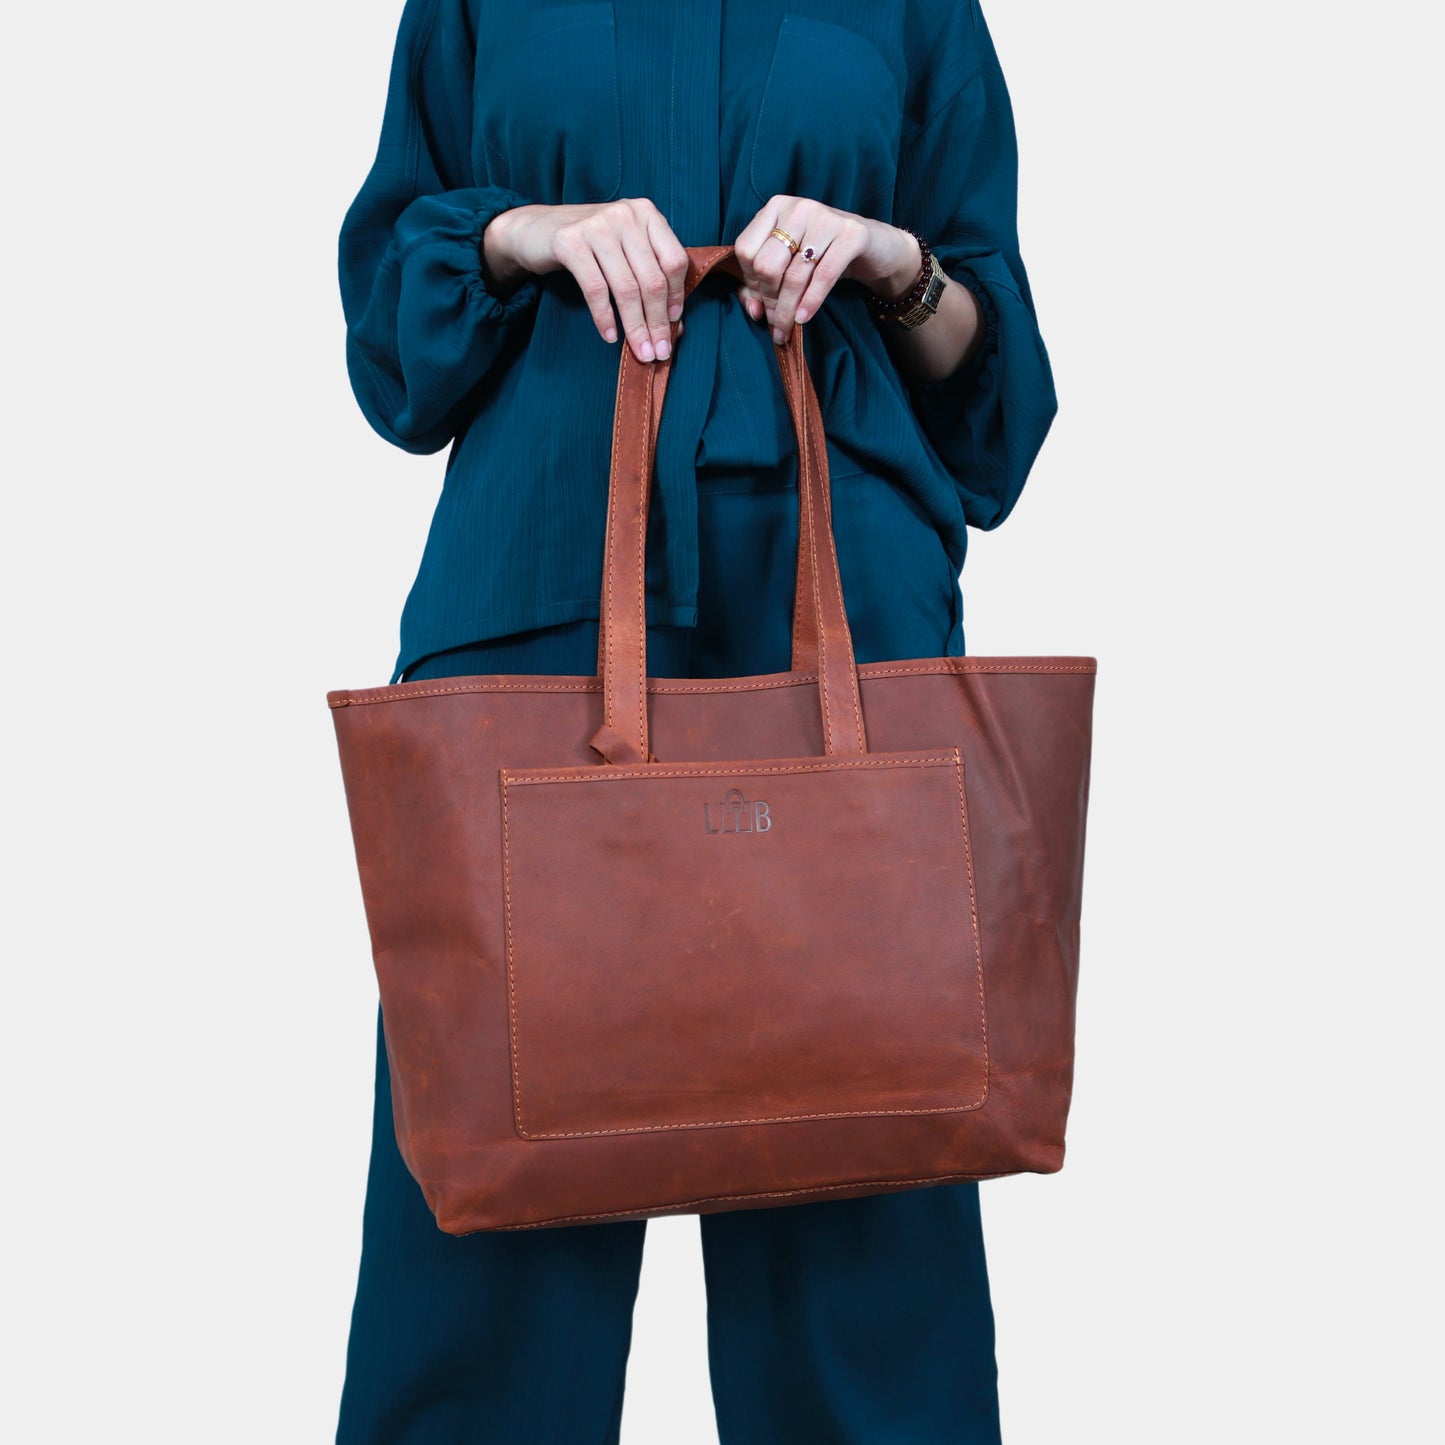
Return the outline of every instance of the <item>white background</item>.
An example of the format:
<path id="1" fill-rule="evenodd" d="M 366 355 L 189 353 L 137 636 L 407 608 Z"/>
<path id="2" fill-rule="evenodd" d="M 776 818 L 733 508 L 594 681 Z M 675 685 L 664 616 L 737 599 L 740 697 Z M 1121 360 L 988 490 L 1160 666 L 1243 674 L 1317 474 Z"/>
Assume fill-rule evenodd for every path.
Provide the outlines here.
<path id="1" fill-rule="evenodd" d="M 975 535 L 963 582 L 970 653 L 1090 653 L 1100 658 L 1075 1100 L 1065 1170 L 983 1185 L 1009 1444 L 1438 1441 L 1438 1089 L 1440 731 L 1437 710 L 1440 250 L 1432 52 L 1404 4 L 995 0 L 987 10 L 1015 103 L 1022 159 L 1021 237 L 1062 400 L 1060 415 L 1015 513 L 998 532 Z M 325 691 L 385 682 L 444 459 L 407 457 L 369 432 L 347 388 L 335 270 L 335 232 L 374 152 L 399 1 L 82 4 L 9 16 L 3 49 L 6 758 L 4 1436 L 18 1442 L 323 1442 L 332 1436 L 358 1248 L 370 1112 L 375 989 Z M 651 1223 L 623 1425 L 626 1445 L 712 1442 L 696 1219 Z"/>

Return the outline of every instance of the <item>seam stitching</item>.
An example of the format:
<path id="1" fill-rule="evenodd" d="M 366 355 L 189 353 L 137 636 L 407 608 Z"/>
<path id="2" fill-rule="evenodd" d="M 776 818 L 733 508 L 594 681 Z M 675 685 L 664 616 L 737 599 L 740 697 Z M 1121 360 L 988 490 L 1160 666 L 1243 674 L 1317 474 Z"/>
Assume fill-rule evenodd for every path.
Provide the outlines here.
<path id="1" fill-rule="evenodd" d="M 624 407 L 624 393 L 629 374 L 629 356 L 624 348 L 621 361 L 615 410 L 609 483 L 609 524 L 607 530 L 605 565 L 606 570 L 602 617 L 599 623 L 603 630 L 608 685 L 604 687 L 604 728 L 610 732 L 612 728 L 615 679 L 612 663 L 613 647 L 613 629 L 606 626 L 606 619 L 612 614 L 613 562 L 618 504 L 617 472 L 619 452 L 618 439 Z M 619 343 L 626 347 L 626 338 L 619 333 Z"/>
<path id="2" fill-rule="evenodd" d="M 512 915 L 510 881 L 510 853 L 507 774 L 503 772 L 501 777 L 503 844 L 504 911 L 506 934 L 506 956 L 509 1027 L 513 1092 L 513 1125 L 520 1136 L 527 1137 L 522 1116 L 516 1021 L 514 962 L 514 937 Z"/>
<path id="3" fill-rule="evenodd" d="M 989 1062 L 975 888 L 962 777 L 962 757 L 956 746 L 947 753 L 914 758 L 867 758 L 781 765 L 763 764 L 733 768 L 699 767 L 609 770 L 567 775 L 528 776 L 502 769 L 503 858 L 509 1021 L 512 1056 L 513 1117 L 517 1134 L 529 1140 L 573 1139 L 706 1128 L 745 1126 L 839 1118 L 866 1118 L 972 1112 L 982 1107 L 988 1098 Z M 951 765 L 957 779 L 966 876 L 973 933 L 984 1072 L 983 1091 L 975 1101 L 965 1104 L 887 1109 L 852 1109 L 779 1115 L 625 1126 L 600 1129 L 528 1131 L 524 1126 L 519 1066 L 514 941 L 510 888 L 510 851 L 507 804 L 510 786 L 532 783 L 568 783 L 717 775 L 730 776 L 776 773 L 820 772 L 871 767 L 894 768 Z"/>
<path id="4" fill-rule="evenodd" d="M 826 1119 L 932 1115 L 936 1114 L 972 1112 L 983 1106 L 986 1097 L 986 1093 L 972 1103 L 891 1109 L 857 1109 L 815 1112 L 778 1116 L 750 1116 L 741 1118 L 641 1125 L 589 1130 L 556 1130 L 529 1132 L 518 1126 L 518 1133 L 530 1140 L 551 1140 L 585 1138 L 710 1128 L 767 1125 L 783 1122 L 806 1122 Z"/>
<path id="5" fill-rule="evenodd" d="M 844 625 L 844 651 L 849 677 L 849 699 L 854 717 L 856 747 L 866 752 L 866 738 L 861 714 L 856 665 L 841 587 L 840 565 L 837 556 L 827 491 L 819 473 L 813 428 L 808 425 L 805 430 L 806 444 L 812 460 L 814 485 L 813 532 L 815 540 L 820 524 L 826 531 L 826 554 L 832 562 L 831 572 L 839 615 Z M 811 388 L 799 344 L 799 386 L 805 398 Z M 814 547 L 814 587 L 816 595 L 820 582 Z M 820 669 L 823 671 L 821 615 L 819 611 Z M 823 516 L 818 517 L 819 505 Z"/>
<path id="6" fill-rule="evenodd" d="M 906 1179 L 888 1179 L 786 1190 L 711 1196 L 643 1209 L 623 1210 L 560 1216 L 524 1224 L 492 1226 L 500 1230 L 516 1230 L 540 1228 L 553 1224 L 596 1219 L 649 1216 L 669 1212 L 694 1212 L 698 1206 L 758 1199 L 795 1197 L 805 1195 L 833 1193 L 848 1190 L 856 1191 L 862 1186 L 877 1186 L 879 1193 L 891 1188 L 959 1181 L 1007 1177 L 1018 1170 L 1002 1170 L 987 1172 L 953 1173 Z"/>
<path id="7" fill-rule="evenodd" d="M 639 759 L 645 762 L 649 755 L 646 716 L 647 635 L 645 601 L 646 538 L 653 460 L 652 441 L 653 406 L 656 389 L 655 376 L 648 373 L 643 413 L 644 461 L 640 488 L 634 495 L 636 506 L 636 532 L 637 624 L 638 652 L 636 672 L 631 680 L 638 682 L 638 730 L 635 734 Z"/>
<path id="8" fill-rule="evenodd" d="M 576 682 L 556 683 L 525 681 L 525 674 L 515 674 L 510 681 L 473 683 L 443 688 L 422 688 L 414 683 L 400 683 L 377 689 L 337 690 L 332 708 L 405 702 L 424 697 L 471 693 L 524 691 L 593 692 L 601 689 L 600 679 L 579 677 Z M 1065 664 L 993 663 L 987 660 L 958 656 L 914 667 L 882 667 L 877 664 L 860 664 L 860 677 L 1015 674 L 1032 675 L 1065 674 L 1097 674 L 1096 663 Z M 663 679 L 648 679 L 649 691 L 658 693 L 741 692 L 798 686 L 816 686 L 818 675 L 817 670 L 783 675 L 775 680 L 749 682 L 727 678 L 713 683 Z M 384 695 L 366 695 L 373 691 Z"/>
<path id="9" fill-rule="evenodd" d="M 961 750 L 955 746 L 953 750 L 959 796 L 963 843 L 973 937 L 984 1067 L 984 1091 L 978 1103 L 987 1102 L 991 1073 L 978 908 L 977 893 L 964 781 L 964 765 Z"/>
<path id="10" fill-rule="evenodd" d="M 625 779 L 649 780 L 654 778 L 747 775 L 767 773 L 823 772 L 847 768 L 898 768 L 946 765 L 953 762 L 959 750 L 955 747 L 950 753 L 912 758 L 876 758 L 821 760 L 815 762 L 779 764 L 744 762 L 736 766 L 656 764 L 644 768 L 598 768 L 575 773 L 532 772 L 524 769 L 501 769 L 504 784 L 524 785 L 534 783 L 604 782 Z"/>
<path id="11" fill-rule="evenodd" d="M 818 642 L 818 670 L 825 740 L 825 751 L 831 754 L 836 751 L 829 703 L 827 630 L 822 617 L 817 542 L 820 519 L 817 514 L 817 492 L 816 459 L 811 444 L 811 429 L 805 407 L 805 394 L 801 385 L 800 366 L 796 364 L 789 368 L 787 378 L 789 392 L 796 391 L 794 415 L 801 445 L 800 458 L 806 453 L 811 474 L 805 484 L 809 519 L 808 531 L 811 562 L 811 585 Z M 830 525 L 826 517 L 820 520 L 822 525 Z"/>

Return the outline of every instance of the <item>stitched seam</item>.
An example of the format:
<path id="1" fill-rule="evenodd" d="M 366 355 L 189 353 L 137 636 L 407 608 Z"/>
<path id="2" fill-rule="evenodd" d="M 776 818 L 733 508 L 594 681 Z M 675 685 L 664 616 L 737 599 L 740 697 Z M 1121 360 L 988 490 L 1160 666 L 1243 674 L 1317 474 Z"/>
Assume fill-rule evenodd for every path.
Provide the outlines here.
<path id="1" fill-rule="evenodd" d="M 761 1118 L 716 1118 L 672 1124 L 643 1124 L 615 1129 L 546 1130 L 534 1134 L 527 1130 L 522 1115 L 522 1083 L 517 1041 L 516 959 L 512 921 L 512 845 L 507 808 L 508 789 L 528 783 L 592 783 L 661 777 L 753 776 L 759 773 L 827 773 L 850 767 L 925 767 L 958 762 L 957 746 L 951 754 L 905 759 L 857 759 L 834 763 L 800 763 L 735 767 L 661 767 L 640 772 L 635 769 L 600 769 L 590 772 L 529 778 L 501 769 L 501 881 L 507 938 L 507 1032 L 512 1043 L 512 1124 L 523 1139 L 592 1139 L 610 1134 L 652 1134 L 681 1129 L 717 1129 L 735 1124 L 787 1124 L 822 1118 L 869 1118 L 907 1114 L 960 1114 L 981 1106 L 987 1096 L 987 1043 L 984 1045 L 984 1095 L 972 1104 L 943 1104 L 933 1108 L 871 1108 L 867 1110 L 836 1110 L 831 1113 L 783 1114 Z"/>
<path id="2" fill-rule="evenodd" d="M 795 378 L 798 394 L 798 415 L 800 419 L 800 442 L 809 459 L 810 470 L 809 497 L 809 535 L 811 566 L 811 584 L 818 637 L 818 670 L 827 726 L 828 752 L 835 751 L 835 737 L 828 708 L 829 690 L 826 685 L 828 674 L 825 628 L 822 616 L 821 577 L 818 552 L 819 530 L 826 529 L 831 543 L 831 518 L 821 498 L 823 486 L 819 476 L 817 456 L 812 444 L 812 431 L 806 405 L 806 365 L 800 340 Z"/>
<path id="3" fill-rule="evenodd" d="M 862 1109 L 807 1113 L 781 1116 L 751 1116 L 729 1119 L 641 1125 L 589 1130 L 526 1132 L 518 1124 L 518 1130 L 525 1138 L 534 1140 L 582 1138 L 708 1128 L 771 1124 L 781 1122 L 803 1122 L 827 1119 L 930 1115 L 934 1114 L 970 1112 L 981 1108 L 986 1098 L 986 1094 L 972 1103 L 893 1109 Z"/>
<path id="4" fill-rule="evenodd" d="M 615 411 L 611 461 L 609 477 L 609 519 L 605 557 L 605 584 L 601 624 L 606 634 L 604 639 L 607 677 L 607 684 L 604 690 L 604 730 L 612 732 L 615 677 L 612 664 L 613 629 L 605 626 L 606 618 L 612 613 L 612 582 L 618 500 L 617 476 L 619 449 L 618 444 L 626 383 L 629 375 L 628 353 L 625 348 L 622 354 Z M 621 337 L 621 344 L 625 347 L 627 338 Z"/>
<path id="5" fill-rule="evenodd" d="M 808 484 L 808 554 L 812 559 L 811 581 L 814 598 L 814 615 L 818 620 L 818 691 L 822 698 L 822 731 L 826 753 L 836 752 L 832 735 L 832 715 L 828 707 L 828 630 L 822 619 L 822 595 L 818 588 L 818 510 L 815 505 L 818 476 L 814 470 Z M 789 379 L 789 388 L 799 387 L 792 416 L 798 426 L 799 462 L 806 453 L 810 468 L 818 466 L 810 436 L 812 430 L 803 411 L 802 363 L 798 363 Z M 821 523 L 832 530 L 826 515 Z M 803 346 L 799 340 L 799 354 Z"/>
<path id="6" fill-rule="evenodd" d="M 872 757 L 859 759 L 790 764 L 742 763 L 736 766 L 676 765 L 650 765 L 644 770 L 633 768 L 602 768 L 576 773 L 539 773 L 530 775 L 524 770 L 502 769 L 504 784 L 524 785 L 531 783 L 603 782 L 627 779 L 648 780 L 653 778 L 748 775 L 770 773 L 824 772 L 847 768 L 899 768 L 944 765 L 953 763 L 957 748 L 948 754 L 909 758 Z"/>
<path id="7" fill-rule="evenodd" d="M 860 1181 L 850 1184 L 808 1187 L 799 1189 L 712 1196 L 672 1204 L 632 1210 L 622 1210 L 562 1216 L 524 1224 L 493 1226 L 496 1230 L 515 1230 L 540 1228 L 555 1224 L 596 1219 L 638 1217 L 666 1212 L 690 1212 L 702 1205 L 771 1198 L 784 1198 L 856 1190 L 862 1186 L 878 1186 L 881 1193 L 884 1189 L 946 1182 L 1007 1177 L 1019 1170 L 987 1171 L 924 1176 L 920 1178 Z"/>
<path id="8" fill-rule="evenodd" d="M 634 677 L 641 684 L 638 688 L 638 730 L 636 734 L 639 758 L 645 762 L 649 756 L 646 716 L 646 659 L 647 637 L 645 606 L 645 564 L 646 526 L 652 466 L 652 424 L 655 383 L 652 375 L 648 373 L 643 415 L 643 434 L 646 439 L 644 458 L 636 526 L 637 627 L 638 647 L 637 667 Z"/>
<path id="9" fill-rule="evenodd" d="M 676 185 L 675 178 L 679 172 L 676 156 L 677 114 L 676 94 L 677 88 L 678 51 L 681 31 L 675 29 L 671 61 L 668 126 L 668 215 L 676 215 L 675 191 Z"/>
<path id="10" fill-rule="evenodd" d="M 766 105 L 772 81 L 779 71 L 777 51 L 783 42 L 784 33 L 797 28 L 791 23 L 800 18 L 805 23 L 813 17 L 798 16 L 788 13 L 781 20 L 770 59 L 767 79 L 755 122 L 754 143 L 750 153 L 747 181 L 758 200 L 765 201 L 770 198 L 760 190 L 756 179 L 756 156 L 765 132 Z M 809 45 L 821 45 L 837 54 L 856 60 L 858 51 L 849 45 L 805 29 L 801 36 Z M 865 36 L 856 32 L 849 32 L 877 57 L 879 63 L 887 70 L 887 65 L 877 47 Z M 857 199 L 859 205 L 888 190 L 892 180 L 887 180 Z M 830 24 L 834 22 L 823 21 L 814 23 Z"/>
<path id="11" fill-rule="evenodd" d="M 513 1108 L 514 1126 L 519 1134 L 526 1138 L 522 1119 L 517 1037 L 514 964 L 514 942 L 510 882 L 510 854 L 507 774 L 503 771 L 501 778 L 503 836 L 504 915 L 505 919 L 509 1029 L 513 1091 Z"/>
<path id="12" fill-rule="evenodd" d="M 615 134 L 617 138 L 616 155 L 616 180 L 608 196 L 599 199 L 610 200 L 616 198 L 622 189 L 623 161 L 621 88 L 616 49 L 616 32 L 615 15 L 608 17 L 607 27 L 609 50 L 608 58 L 614 105 Z"/>
<path id="13" fill-rule="evenodd" d="M 812 550 L 813 520 L 810 491 L 803 473 L 804 458 L 800 444 L 799 453 L 799 538 L 797 564 L 800 570 L 803 564 L 805 532 L 811 558 L 814 554 Z M 816 575 L 816 561 L 809 569 L 807 592 L 812 598 L 812 622 L 816 654 L 821 662 L 821 628 L 818 610 Z M 801 609 L 797 604 L 803 600 L 802 589 L 795 584 L 795 609 L 793 643 L 794 658 L 798 655 L 801 633 Z"/>
<path id="14" fill-rule="evenodd" d="M 406 142 L 410 175 L 408 193 L 414 199 L 417 195 L 417 182 L 419 177 L 422 143 L 422 124 L 417 108 L 411 105 L 407 111 Z M 419 79 L 437 24 L 440 8 L 439 3 L 432 3 L 427 13 L 425 29 L 420 38 L 408 69 L 408 86 L 411 94 L 416 95 L 420 91 Z"/>
<path id="15" fill-rule="evenodd" d="M 863 669 L 868 676 L 926 674 L 931 671 L 948 672 L 1007 673 L 1096 672 L 1096 666 L 1092 664 L 1063 664 L 1057 665 L 1024 663 L 1012 664 L 1007 663 L 991 664 L 987 659 L 969 659 L 957 658 L 956 662 L 963 665 L 934 668 L 930 666 L 916 667 L 880 668 L 875 664 L 864 664 Z M 939 659 L 941 663 L 950 659 Z"/>
<path id="16" fill-rule="evenodd" d="M 798 545 L 796 568 L 800 570 L 804 559 L 804 538 L 807 497 L 800 453 L 798 484 L 799 505 L 798 518 Z M 795 576 L 793 625 L 792 632 L 792 657 L 790 667 L 796 662 L 800 649 L 803 595 L 801 587 L 797 585 L 801 579 Z M 815 602 L 814 631 L 817 632 L 816 606 Z M 809 591 L 815 590 L 810 586 Z"/>
<path id="17" fill-rule="evenodd" d="M 800 640 L 802 613 L 802 608 L 798 605 L 801 599 L 795 586 L 794 612 L 791 643 L 793 659 L 797 659 L 800 649 Z M 802 535 L 800 529 L 799 538 L 799 560 L 801 560 Z"/>
<path id="18" fill-rule="evenodd" d="M 955 760 L 970 911 L 973 933 L 981 1034 L 983 1047 L 984 1077 L 983 1093 L 979 1101 L 980 1105 L 987 1100 L 991 1074 L 982 960 L 976 885 L 965 791 L 963 758 L 960 750 L 956 746 L 953 751 Z"/>
<path id="19" fill-rule="evenodd" d="M 764 90 L 759 102 L 757 117 L 754 123 L 754 140 L 750 151 L 748 173 L 749 186 L 759 199 L 766 201 L 768 197 L 763 196 L 756 184 L 754 177 L 758 147 L 763 133 L 763 120 L 767 112 L 768 98 L 776 71 L 777 52 L 782 42 L 782 35 L 786 22 L 785 18 L 780 20 L 778 30 L 775 34 L 773 50 L 770 54 L 768 74 L 765 83 Z"/>
<path id="20" fill-rule="evenodd" d="M 501 769 L 502 786 L 504 903 L 507 943 L 507 966 L 514 1122 L 518 1135 L 529 1140 L 581 1138 L 843 1118 L 915 1116 L 974 1111 L 983 1106 L 988 1096 L 989 1062 L 986 1023 L 984 1016 L 975 888 L 962 781 L 962 758 L 957 746 L 948 754 L 909 758 L 864 758 L 827 762 L 780 765 L 759 764 L 730 768 L 708 767 L 664 767 L 642 771 L 610 769 L 578 774 L 527 776 Z M 515 784 L 607 781 L 717 775 L 732 776 L 771 773 L 827 772 L 868 767 L 901 768 L 951 764 L 954 768 L 958 789 L 979 995 L 984 1074 L 983 1093 L 972 1103 L 891 1109 L 819 1111 L 779 1116 L 763 1116 L 616 1127 L 603 1129 L 527 1131 L 523 1123 L 521 1082 L 519 1073 L 514 948 L 510 886 L 510 852 L 508 818 L 508 789 Z"/>
<path id="21" fill-rule="evenodd" d="M 522 675 L 513 675 L 517 680 L 438 688 L 421 688 L 415 683 L 400 683 L 373 690 L 339 691 L 334 700 L 328 695 L 328 705 L 333 708 L 402 702 L 424 697 L 469 693 L 526 691 L 590 692 L 602 689 L 600 679 L 582 678 L 575 682 L 558 683 L 522 681 Z M 984 658 L 939 658 L 917 666 L 891 667 L 876 663 L 858 665 L 860 677 L 909 676 L 939 676 L 951 674 L 1096 674 L 1096 663 L 1063 664 L 997 663 Z M 715 682 L 689 682 L 671 679 L 649 679 L 649 690 L 656 693 L 740 692 L 817 684 L 817 670 L 784 674 L 764 681 L 719 680 Z"/>
<path id="22" fill-rule="evenodd" d="M 826 530 L 827 553 L 832 563 L 831 571 L 839 614 L 844 623 L 844 643 L 849 675 L 849 694 L 854 717 L 856 745 L 861 750 L 866 750 L 866 742 L 861 715 L 856 673 L 856 667 L 841 589 L 841 577 L 834 541 L 830 508 L 826 500 L 826 489 L 820 480 L 812 430 L 808 426 L 805 432 L 806 442 L 813 464 L 816 489 L 824 497 L 821 524 Z M 800 388 L 806 390 L 807 380 L 804 365 L 800 358 Z M 815 546 L 814 553 L 814 587 L 816 595 L 820 581 L 817 569 Z M 820 667 L 823 666 L 821 636 L 823 631 L 820 619 Z M 819 521 L 814 508 L 815 525 L 813 529 L 815 540 Z"/>
<path id="23" fill-rule="evenodd" d="M 919 124 L 912 134 L 903 141 L 901 155 L 905 156 L 916 147 L 950 107 L 954 105 L 974 81 L 979 79 L 982 73 L 980 64 L 976 61 L 973 66 L 945 97 L 936 103 L 932 111 Z"/>

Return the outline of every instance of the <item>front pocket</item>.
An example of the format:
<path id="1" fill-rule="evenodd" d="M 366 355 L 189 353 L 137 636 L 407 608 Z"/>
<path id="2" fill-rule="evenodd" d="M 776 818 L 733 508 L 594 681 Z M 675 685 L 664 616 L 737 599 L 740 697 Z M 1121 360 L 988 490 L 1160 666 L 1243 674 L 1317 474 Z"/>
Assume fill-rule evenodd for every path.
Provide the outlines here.
<path id="1" fill-rule="evenodd" d="M 528 1139 L 976 1109 L 987 1096 L 988 1069 L 982 971 L 962 758 L 956 749 L 760 761 L 501 769 L 507 979 L 515 1128 Z"/>
<path id="2" fill-rule="evenodd" d="M 899 153 L 902 111 L 900 84 L 880 51 L 867 36 L 837 24 L 788 12 L 782 16 L 756 124 L 750 164 L 751 185 L 760 202 L 780 193 L 808 196 L 832 206 L 855 211 L 886 196 L 889 202 L 875 207 L 886 212 L 890 203 Z"/>
<path id="3" fill-rule="evenodd" d="M 615 199 L 621 188 L 621 127 L 613 4 L 584 2 L 527 11 L 514 34 L 499 37 L 488 63 L 480 70 L 476 84 L 475 113 L 477 133 L 491 157 L 488 173 L 493 181 L 550 205 L 594 202 Z"/>

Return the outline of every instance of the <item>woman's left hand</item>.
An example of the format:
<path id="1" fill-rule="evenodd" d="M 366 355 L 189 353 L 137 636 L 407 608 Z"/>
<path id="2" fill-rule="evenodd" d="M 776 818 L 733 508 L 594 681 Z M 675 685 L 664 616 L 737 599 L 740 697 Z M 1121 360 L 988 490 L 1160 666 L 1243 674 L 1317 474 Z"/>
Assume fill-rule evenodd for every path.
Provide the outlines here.
<path id="1" fill-rule="evenodd" d="M 733 244 L 746 283 L 737 292 L 750 317 L 769 324 L 775 344 L 787 343 L 794 322 L 803 323 L 817 312 L 839 278 L 857 280 L 883 297 L 901 296 L 918 277 L 923 262 L 918 243 L 908 231 L 801 196 L 775 195 L 756 214 Z M 775 226 L 785 231 L 798 243 L 796 251 L 771 233 Z"/>

